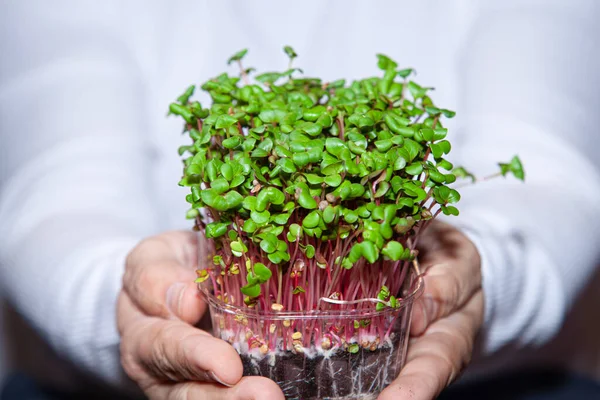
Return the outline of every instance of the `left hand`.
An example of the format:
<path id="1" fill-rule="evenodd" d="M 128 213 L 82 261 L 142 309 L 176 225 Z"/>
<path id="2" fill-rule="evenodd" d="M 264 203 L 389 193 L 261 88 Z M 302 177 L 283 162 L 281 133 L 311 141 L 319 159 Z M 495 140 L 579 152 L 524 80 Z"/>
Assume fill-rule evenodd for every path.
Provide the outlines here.
<path id="1" fill-rule="evenodd" d="M 410 340 L 406 364 L 397 379 L 380 394 L 378 400 L 396 400 L 400 399 L 429 400 L 436 398 L 444 388 L 454 381 L 470 361 L 475 338 L 483 322 L 484 314 L 484 300 L 481 283 L 481 260 L 475 245 L 463 234 L 455 228 L 445 224 L 436 222 L 431 225 L 420 243 L 421 252 L 419 258 L 421 265 L 425 272 L 425 289 L 423 295 L 414 303 Z"/>

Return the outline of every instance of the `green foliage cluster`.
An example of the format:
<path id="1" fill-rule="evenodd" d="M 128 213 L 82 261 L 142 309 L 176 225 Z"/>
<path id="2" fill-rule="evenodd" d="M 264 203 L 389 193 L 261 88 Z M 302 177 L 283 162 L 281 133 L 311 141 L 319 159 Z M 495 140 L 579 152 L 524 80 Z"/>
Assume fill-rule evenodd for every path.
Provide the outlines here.
<path id="1" fill-rule="evenodd" d="M 454 112 L 435 105 L 430 96 L 432 88 L 419 85 L 413 80 L 414 70 L 399 68 L 397 63 L 385 55 L 377 54 L 377 65 L 381 71 L 381 75 L 348 83 L 342 79 L 331 82 L 300 76 L 302 70 L 291 67 L 296 54 L 288 45 L 284 50 L 290 60 L 290 68 L 282 72 L 267 72 L 253 76 L 256 83 L 244 82 L 251 71 L 241 67 L 246 50 L 236 53 L 228 62 L 238 62 L 241 69 L 240 77 L 224 73 L 200 85 L 212 98 L 212 106 L 206 107 L 191 99 L 196 87 L 190 86 L 170 107 L 170 112 L 183 118 L 192 143 L 178 149 L 185 158 L 182 185 L 191 188 L 186 200 L 192 205 L 186 216 L 197 221 L 198 227 L 234 257 L 244 258 L 249 249 L 274 265 L 290 264 L 290 246 L 297 241 L 305 259 L 313 259 L 316 248 L 301 239 L 306 237 L 322 242 L 334 241 L 340 249 L 335 264 L 350 270 L 362 257 L 371 264 L 381 260 L 410 260 L 413 256 L 410 238 L 439 213 L 459 215 L 455 205 L 460 199 L 459 193 L 449 186 L 459 177 L 473 177 L 465 170 L 455 168 L 446 158 L 452 149 L 441 119 L 454 117 Z M 269 268 L 253 262 L 250 266 L 244 293 L 251 297 L 261 294 L 255 287 L 271 276 Z M 518 160 L 501 166 L 503 175 L 510 172 L 522 177 L 522 169 Z M 201 209 L 206 209 L 210 222 L 204 220 Z"/>

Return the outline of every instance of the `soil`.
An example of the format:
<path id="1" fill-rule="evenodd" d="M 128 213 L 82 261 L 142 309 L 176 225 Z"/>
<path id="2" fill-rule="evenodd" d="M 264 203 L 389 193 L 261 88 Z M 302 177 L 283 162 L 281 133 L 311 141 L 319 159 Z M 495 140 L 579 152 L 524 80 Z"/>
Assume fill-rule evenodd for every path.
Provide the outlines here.
<path id="1" fill-rule="evenodd" d="M 376 398 L 377 394 L 394 379 L 399 371 L 401 361 L 399 357 L 402 350 L 402 341 L 398 336 L 392 346 L 387 345 L 373 351 L 361 348 L 357 353 L 353 354 L 341 350 L 326 357 L 321 354 L 310 358 L 301 353 L 286 352 L 267 356 L 258 360 L 246 354 L 241 355 L 245 376 L 265 376 L 275 381 L 282 389 L 287 399 L 307 400 L 362 399 Z"/>

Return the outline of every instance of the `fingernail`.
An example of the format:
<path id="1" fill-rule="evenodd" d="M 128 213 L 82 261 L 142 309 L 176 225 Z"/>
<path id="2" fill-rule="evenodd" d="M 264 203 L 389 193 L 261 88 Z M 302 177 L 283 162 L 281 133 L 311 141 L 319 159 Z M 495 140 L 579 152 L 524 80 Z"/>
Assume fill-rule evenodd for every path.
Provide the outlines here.
<path id="1" fill-rule="evenodd" d="M 426 315 L 428 324 L 429 323 L 433 322 L 434 319 L 437 318 L 437 303 L 433 298 L 429 296 L 425 296 L 424 299 L 424 303 L 425 309 L 427 316 Z"/>
<path id="2" fill-rule="evenodd" d="M 184 295 L 187 284 L 180 282 L 175 283 L 167 290 L 166 297 L 167 306 L 172 313 L 177 316 L 180 316 L 181 306 L 182 300 Z"/>
<path id="3" fill-rule="evenodd" d="M 227 387 L 233 387 L 233 385 L 226 383 L 222 380 L 212 371 L 208 371 L 208 375 L 215 381 L 222 385 L 223 385 Z"/>

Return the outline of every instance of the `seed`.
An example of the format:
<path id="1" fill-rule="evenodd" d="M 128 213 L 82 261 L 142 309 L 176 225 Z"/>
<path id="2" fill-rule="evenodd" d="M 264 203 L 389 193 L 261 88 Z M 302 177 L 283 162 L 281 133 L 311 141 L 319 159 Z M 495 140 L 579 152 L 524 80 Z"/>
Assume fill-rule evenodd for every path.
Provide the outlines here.
<path id="1" fill-rule="evenodd" d="M 268 346 L 265 344 L 263 344 L 260 348 L 261 355 L 262 353 L 263 355 L 267 354 L 268 350 Z"/>
<path id="2" fill-rule="evenodd" d="M 304 351 L 302 346 L 301 343 L 295 343 L 293 344 L 294 350 L 298 353 L 303 353 Z"/>
<path id="3" fill-rule="evenodd" d="M 249 325 L 248 324 L 248 320 L 245 316 L 242 321 L 242 324 L 245 326 Z"/>
<path id="4" fill-rule="evenodd" d="M 373 342 L 369 349 L 372 351 L 375 351 L 377 348 L 377 344 L 376 346 L 375 342 Z"/>
<path id="5" fill-rule="evenodd" d="M 304 270 L 305 266 L 305 265 L 304 261 L 299 259 L 300 260 L 296 260 L 293 267 L 293 270 L 300 272 Z"/>
<path id="6" fill-rule="evenodd" d="M 291 321 L 287 319 L 283 321 L 283 326 L 287 328 L 291 326 Z"/>
<path id="7" fill-rule="evenodd" d="M 323 211 L 329 204 L 329 202 L 325 200 L 324 199 L 323 201 L 319 202 L 319 206 L 318 204 L 319 210 Z"/>
<path id="8" fill-rule="evenodd" d="M 245 334 L 246 341 L 247 340 L 248 340 L 253 336 L 253 332 L 249 329 L 248 329 Z"/>
<path id="9" fill-rule="evenodd" d="M 292 339 L 294 340 L 298 340 L 302 339 L 303 336 L 301 332 L 294 332 L 292 335 Z"/>
<path id="10" fill-rule="evenodd" d="M 331 340 L 329 338 L 326 337 L 322 339 L 321 346 L 324 350 L 327 350 L 331 348 Z"/>
<path id="11" fill-rule="evenodd" d="M 275 304 L 272 304 L 271 308 L 273 309 L 271 310 L 278 311 L 282 311 L 284 307 L 282 304 L 274 303 Z"/>
<path id="12" fill-rule="evenodd" d="M 271 324 L 269 330 L 272 335 L 276 330 L 276 328 L 277 328 L 275 324 Z"/>
<path id="13" fill-rule="evenodd" d="M 368 341 L 364 340 L 363 339 L 362 346 L 364 348 L 368 348 L 370 347 L 370 343 Z"/>

